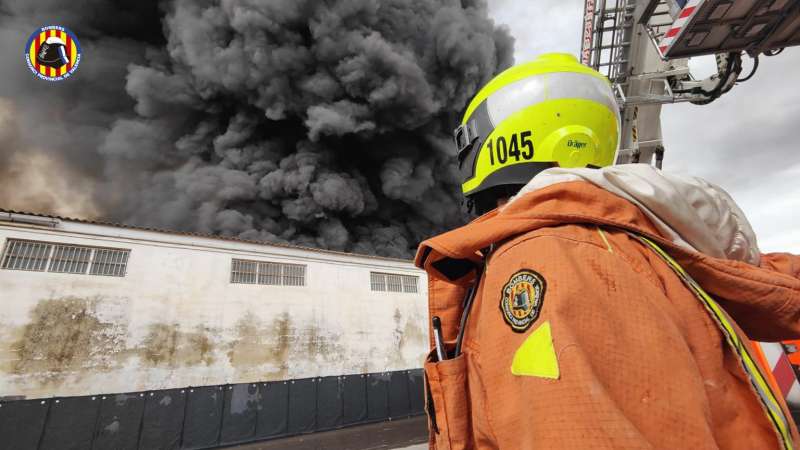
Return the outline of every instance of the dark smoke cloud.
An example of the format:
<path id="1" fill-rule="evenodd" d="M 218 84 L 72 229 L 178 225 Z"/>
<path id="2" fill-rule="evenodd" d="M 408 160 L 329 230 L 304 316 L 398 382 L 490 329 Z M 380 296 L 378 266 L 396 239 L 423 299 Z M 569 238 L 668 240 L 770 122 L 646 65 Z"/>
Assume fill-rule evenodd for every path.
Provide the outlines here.
<path id="1" fill-rule="evenodd" d="M 178 0 L 161 2 L 86 0 L 73 2 L 13 0 L 0 5 L 0 45 L 4 62 L 20 59 L 26 38 L 37 27 L 51 22 L 66 25 L 78 34 L 85 52 L 77 74 L 63 83 L 49 84 L 33 78 L 23 63 L 0 66 L 0 96 L 12 102 L 14 131 L 0 130 L 0 134 L 15 137 L 0 144 L 0 162 L 24 151 L 46 152 L 63 168 L 62 175 L 92 180 L 94 205 L 104 218 L 135 224 L 172 228 L 407 258 L 420 240 L 462 222 L 461 202 L 449 136 L 451 128 L 476 90 L 512 61 L 512 38 L 488 18 L 485 1 L 423 0 L 271 0 Z M 0 187 L 7 191 L 14 177 L 4 177 Z"/>

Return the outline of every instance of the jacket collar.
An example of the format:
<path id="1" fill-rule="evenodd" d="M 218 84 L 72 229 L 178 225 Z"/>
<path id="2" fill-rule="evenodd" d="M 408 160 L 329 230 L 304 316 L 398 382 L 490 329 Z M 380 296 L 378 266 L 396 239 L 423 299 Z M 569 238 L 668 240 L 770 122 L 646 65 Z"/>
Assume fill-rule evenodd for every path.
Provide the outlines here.
<path id="1" fill-rule="evenodd" d="M 630 164 L 597 169 L 568 169 L 554 168 L 542 172 L 534 178 L 505 206 L 484 215 L 467 225 L 425 241 L 420 245 L 415 261 L 416 265 L 436 277 L 459 283 L 468 281 L 472 268 L 482 260 L 481 250 L 511 237 L 540 228 L 570 223 L 604 225 L 623 229 L 646 236 L 666 246 L 691 253 L 701 253 L 715 258 L 744 261 L 758 266 L 760 255 L 754 233 L 743 213 L 724 190 L 699 178 L 668 174 L 646 164 Z"/>
<path id="2" fill-rule="evenodd" d="M 596 224 L 625 229 L 648 237 L 662 243 L 669 243 L 646 216 L 633 204 L 585 181 L 571 181 L 548 186 L 519 196 L 503 208 L 494 210 L 466 225 L 422 242 L 414 259 L 417 266 L 426 270 L 431 276 L 459 284 L 468 283 L 472 278 L 472 269 L 483 261 L 481 250 L 512 237 L 541 228 L 571 223 Z"/>

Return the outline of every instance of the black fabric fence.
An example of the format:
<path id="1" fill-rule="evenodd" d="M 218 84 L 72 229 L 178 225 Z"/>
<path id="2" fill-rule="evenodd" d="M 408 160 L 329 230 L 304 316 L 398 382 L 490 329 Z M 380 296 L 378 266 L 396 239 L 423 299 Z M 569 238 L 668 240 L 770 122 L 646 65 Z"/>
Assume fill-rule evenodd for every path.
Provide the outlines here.
<path id="1" fill-rule="evenodd" d="M 0 450 L 105 450 L 202 449 L 289 436 L 419 415 L 423 413 L 423 392 L 422 369 L 404 371 L 302 379 L 257 383 L 209 386 L 118 394 L 29 400 L 0 401 Z"/>

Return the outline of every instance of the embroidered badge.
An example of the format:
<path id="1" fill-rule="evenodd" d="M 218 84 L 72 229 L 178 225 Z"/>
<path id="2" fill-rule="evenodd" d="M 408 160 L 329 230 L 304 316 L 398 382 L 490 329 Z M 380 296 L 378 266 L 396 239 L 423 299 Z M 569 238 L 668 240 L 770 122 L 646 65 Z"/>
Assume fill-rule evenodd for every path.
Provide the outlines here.
<path id="1" fill-rule="evenodd" d="M 529 269 L 525 269 L 515 273 L 505 285 L 501 293 L 500 308 L 503 314 L 505 321 L 509 324 L 513 331 L 521 333 L 527 330 L 538 318 L 542 305 L 546 287 L 546 283 L 543 277 L 535 271 Z"/>

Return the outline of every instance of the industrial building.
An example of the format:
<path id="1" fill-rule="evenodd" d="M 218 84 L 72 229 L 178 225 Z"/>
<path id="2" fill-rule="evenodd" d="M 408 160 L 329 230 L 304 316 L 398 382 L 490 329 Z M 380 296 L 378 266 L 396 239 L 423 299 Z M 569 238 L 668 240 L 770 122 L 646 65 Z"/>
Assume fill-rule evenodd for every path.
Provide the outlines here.
<path id="1" fill-rule="evenodd" d="M 0 210 L 0 401 L 0 440 L 11 430 L 42 448 L 62 448 L 68 434 L 76 449 L 87 443 L 96 448 L 200 448 L 412 415 L 422 412 L 421 364 L 427 349 L 427 283 L 425 274 L 408 261 L 211 236 Z M 164 423 L 178 405 L 183 410 L 173 426 Z"/>

